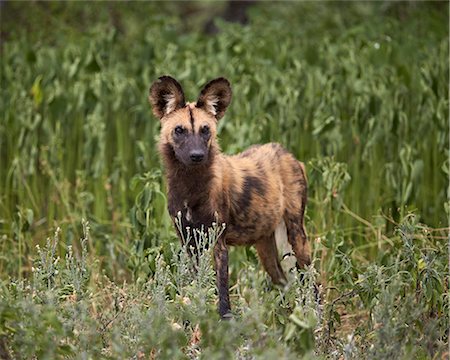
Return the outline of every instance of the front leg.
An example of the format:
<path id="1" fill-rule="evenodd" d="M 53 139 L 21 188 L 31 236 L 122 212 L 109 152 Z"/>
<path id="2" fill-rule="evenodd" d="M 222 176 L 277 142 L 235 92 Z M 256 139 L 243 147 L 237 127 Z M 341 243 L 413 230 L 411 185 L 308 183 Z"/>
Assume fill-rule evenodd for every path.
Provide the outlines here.
<path id="1" fill-rule="evenodd" d="M 222 319 L 231 317 L 231 310 L 229 297 L 228 278 L 229 277 L 228 270 L 228 249 L 224 238 L 222 237 L 218 239 L 218 240 L 214 248 L 214 256 L 216 275 L 216 279 L 219 297 L 219 313 Z"/>

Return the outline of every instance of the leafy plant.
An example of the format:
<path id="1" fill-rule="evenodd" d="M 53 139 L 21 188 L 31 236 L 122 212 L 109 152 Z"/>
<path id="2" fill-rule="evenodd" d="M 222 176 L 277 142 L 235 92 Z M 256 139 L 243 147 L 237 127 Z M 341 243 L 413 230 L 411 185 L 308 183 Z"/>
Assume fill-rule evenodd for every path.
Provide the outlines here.
<path id="1" fill-rule="evenodd" d="M 0 163 L 0 358 L 61 358 L 208 358 L 270 359 L 327 358 L 335 359 L 442 358 L 448 347 L 449 310 L 447 258 L 449 200 L 448 65 L 448 3 L 278 3 L 258 3 L 250 8 L 246 25 L 217 20 L 218 34 L 203 34 L 203 23 L 225 8 L 222 3 L 93 3 L 88 7 L 78 3 L 39 2 L 23 5 L 2 2 Z M 313 266 L 292 271 L 287 288 L 275 288 L 261 268 L 254 249 L 230 248 L 231 299 L 236 317 L 227 322 L 219 321 L 211 250 L 223 224 L 188 235 L 204 252 L 198 260 L 188 255 L 193 250 L 181 246 L 166 207 L 165 189 L 157 147 L 160 123 L 151 116 L 146 96 L 149 84 L 161 74 L 171 74 L 182 82 L 188 100 L 195 100 L 199 87 L 216 76 L 227 76 L 233 87 L 233 103 L 217 127 L 223 152 L 233 154 L 255 143 L 280 142 L 305 164 L 309 183 L 306 225 L 313 252 Z"/>

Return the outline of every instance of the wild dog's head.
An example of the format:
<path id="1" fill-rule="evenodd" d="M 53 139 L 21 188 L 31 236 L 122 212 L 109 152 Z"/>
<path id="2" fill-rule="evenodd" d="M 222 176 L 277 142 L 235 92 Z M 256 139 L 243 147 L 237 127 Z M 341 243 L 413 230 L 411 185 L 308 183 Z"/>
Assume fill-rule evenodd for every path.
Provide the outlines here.
<path id="1" fill-rule="evenodd" d="M 196 103 L 186 103 L 183 91 L 179 83 L 170 76 L 162 76 L 151 85 L 149 99 L 155 116 L 161 120 L 160 149 L 164 156 L 168 156 L 188 167 L 203 165 L 209 164 L 216 146 L 215 140 L 217 121 L 222 118 L 231 100 L 231 90 L 230 83 L 224 78 L 215 79 L 206 84 L 200 94 Z"/>

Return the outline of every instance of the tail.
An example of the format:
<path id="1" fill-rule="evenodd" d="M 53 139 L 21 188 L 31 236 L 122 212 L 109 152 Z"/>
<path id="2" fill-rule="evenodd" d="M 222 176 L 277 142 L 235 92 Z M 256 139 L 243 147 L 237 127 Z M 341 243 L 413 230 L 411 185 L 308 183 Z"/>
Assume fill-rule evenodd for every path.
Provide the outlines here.
<path id="1" fill-rule="evenodd" d="M 284 220 L 282 220 L 275 230 L 275 236 L 276 244 L 280 261 L 280 263 L 285 274 L 288 274 L 292 268 L 296 267 L 296 258 L 292 246 L 288 243 L 287 230 Z"/>

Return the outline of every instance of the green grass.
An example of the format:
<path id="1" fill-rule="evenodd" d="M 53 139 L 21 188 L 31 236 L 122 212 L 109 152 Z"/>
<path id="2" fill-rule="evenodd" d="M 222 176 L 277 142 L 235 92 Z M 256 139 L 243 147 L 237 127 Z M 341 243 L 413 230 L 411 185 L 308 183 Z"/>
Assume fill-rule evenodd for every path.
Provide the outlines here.
<path id="1" fill-rule="evenodd" d="M 449 306 L 448 291 L 448 256 L 449 97 L 448 3 L 261 3 L 251 8 L 248 26 L 219 22 L 220 33 L 211 37 L 201 33 L 202 23 L 225 7 L 223 3 L 138 3 L 108 3 L 54 3 L 2 4 L 0 159 L 0 358 L 5 350 L 14 358 L 149 358 L 299 358 L 441 358 L 448 347 Z M 314 266 L 305 271 L 306 283 L 293 279 L 286 290 L 273 289 L 259 264 L 254 249 L 239 248 L 231 250 L 231 298 L 236 317 L 232 322 L 219 322 L 215 309 L 215 288 L 209 254 L 204 255 L 204 272 L 192 274 L 166 209 L 165 187 L 156 146 L 160 124 L 151 114 L 147 99 L 149 85 L 161 74 L 170 74 L 181 82 L 189 99 L 194 101 L 203 83 L 220 75 L 230 79 L 234 97 L 226 115 L 219 123 L 220 144 L 225 153 L 236 153 L 253 144 L 278 140 L 306 164 L 310 187 L 306 223 L 314 253 Z M 311 283 L 321 282 L 322 304 L 315 303 Z"/>

